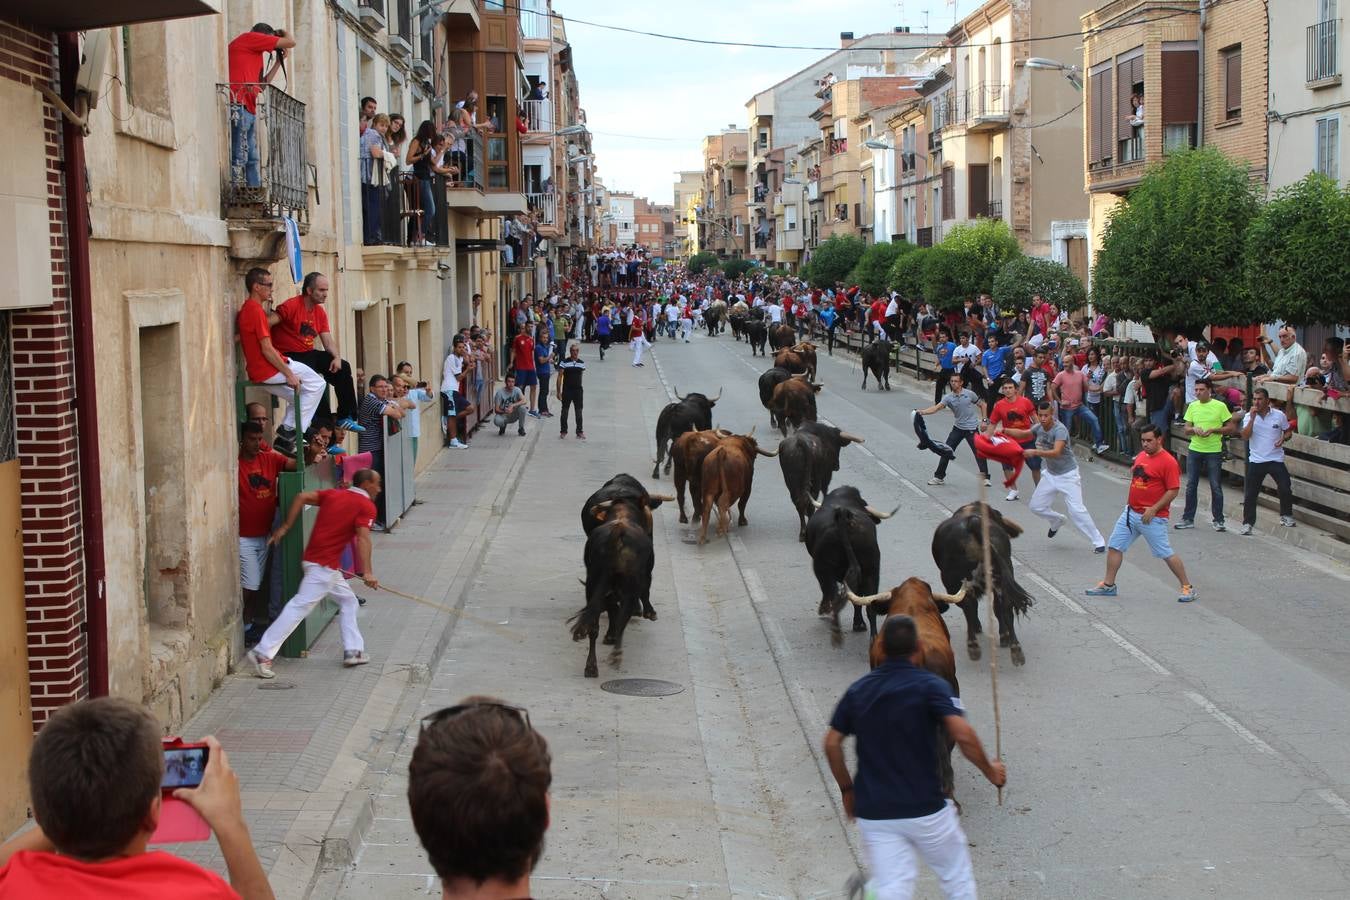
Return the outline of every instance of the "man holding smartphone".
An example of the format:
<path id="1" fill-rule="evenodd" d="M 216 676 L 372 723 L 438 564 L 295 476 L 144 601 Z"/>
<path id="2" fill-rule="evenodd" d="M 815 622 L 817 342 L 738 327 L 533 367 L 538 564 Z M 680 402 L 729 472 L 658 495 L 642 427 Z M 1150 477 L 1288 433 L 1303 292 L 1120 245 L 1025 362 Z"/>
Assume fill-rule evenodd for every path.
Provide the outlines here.
<path id="1" fill-rule="evenodd" d="M 165 767 L 160 725 L 146 709 L 127 700 L 107 697 L 72 703 L 57 710 L 35 737 L 29 760 L 28 780 L 36 826 L 0 846 L 0 897 L 105 897 L 114 885 L 117 895 L 267 900 L 275 897 L 253 847 L 242 812 L 238 779 L 218 741 L 207 736 L 208 758 L 200 786 L 167 791 L 162 787 Z M 196 864 L 147 847 L 160 822 L 166 794 L 191 806 L 211 827 L 229 872 L 229 883 Z"/>

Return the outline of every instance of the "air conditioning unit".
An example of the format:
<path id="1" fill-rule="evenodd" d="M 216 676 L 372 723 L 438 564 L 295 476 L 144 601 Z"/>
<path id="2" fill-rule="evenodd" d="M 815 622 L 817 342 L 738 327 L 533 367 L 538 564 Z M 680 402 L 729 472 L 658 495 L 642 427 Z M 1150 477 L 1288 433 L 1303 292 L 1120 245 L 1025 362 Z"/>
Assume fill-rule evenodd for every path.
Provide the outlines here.
<path id="1" fill-rule="evenodd" d="M 104 83 L 106 79 L 113 31 L 105 28 L 83 32 L 81 44 L 81 62 L 76 79 L 76 90 L 86 95 L 88 107 L 94 109 L 104 91 Z"/>

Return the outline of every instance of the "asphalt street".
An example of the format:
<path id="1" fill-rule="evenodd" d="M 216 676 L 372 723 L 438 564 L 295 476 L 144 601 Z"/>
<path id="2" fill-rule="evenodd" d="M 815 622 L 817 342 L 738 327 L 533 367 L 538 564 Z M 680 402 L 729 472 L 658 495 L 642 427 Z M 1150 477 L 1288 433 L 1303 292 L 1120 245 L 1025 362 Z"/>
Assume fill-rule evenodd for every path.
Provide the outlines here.
<path id="1" fill-rule="evenodd" d="M 443 657 L 416 700 L 374 793 L 376 818 L 343 881 L 340 896 L 418 896 L 436 892 L 406 815 L 406 766 L 419 716 L 473 693 L 493 694 L 527 706 L 554 753 L 553 822 L 534 891 L 540 897 L 836 897 L 859 862 L 855 831 L 843 818 L 819 748 L 839 693 L 866 669 L 867 635 L 847 633 L 838 648 L 815 613 L 819 595 L 776 460 L 759 457 L 747 525 L 700 548 L 669 504 L 656 511 L 654 604 L 661 618 L 630 625 L 619 661 L 601 653 L 599 680 L 582 678 L 585 645 L 571 643 L 564 620 L 582 606 L 580 505 L 611 474 L 628 471 L 656 491 L 672 490 L 669 475 L 651 479 L 655 417 L 674 391 L 723 392 L 713 422 L 777 446 L 755 384 L 767 364 L 729 336 L 695 335 L 691 344 L 660 341 L 639 370 L 620 346 L 601 364 L 587 345 L 587 442 L 557 439 L 557 420 L 531 421 L 529 457 L 509 495 Z M 1005 649 L 997 655 L 1003 755 L 1010 774 L 1003 802 L 970 764 L 956 760 L 956 787 L 983 897 L 1343 897 L 1350 894 L 1350 662 L 1344 641 L 1350 572 L 1344 566 L 1264 536 L 1211 532 L 1203 515 L 1195 531 L 1172 533 L 1201 599 L 1178 605 L 1173 578 L 1140 542 L 1126 558 L 1117 599 L 1086 598 L 1081 592 L 1101 578 L 1103 561 L 1070 525 L 1049 541 L 1044 523 L 1026 511 L 1031 479 L 1025 473 L 1022 502 L 1005 502 L 996 477 L 989 501 L 1027 529 L 1014 543 L 1017 576 L 1037 602 L 1018 628 L 1028 663 L 1013 668 Z M 892 392 L 862 391 L 855 361 L 820 356 L 820 417 L 867 439 L 844 450 L 833 485 L 856 485 L 871 505 L 900 512 L 879 526 L 883 588 L 915 575 L 938 583 L 929 543 L 935 525 L 980 491 L 969 449 L 960 450 L 943 487 L 925 485 L 937 458 L 916 448 L 907 413 L 931 402 L 931 386 L 892 375 Z M 968 716 L 992 753 L 995 740 L 988 644 L 979 663 L 966 659 L 964 619 L 948 612 Z M 1100 530 L 1108 534 L 1127 492 L 1123 471 L 1080 452 L 1085 500 Z M 668 679 L 683 690 L 659 699 L 602 692 L 601 683 L 623 676 Z M 479 436 L 470 453 L 491 452 L 498 436 Z M 940 897 L 935 880 L 925 873 L 919 896 Z M 945 435 L 949 417 L 937 415 L 932 430 Z M 1230 523 L 1241 497 L 1229 490 Z"/>

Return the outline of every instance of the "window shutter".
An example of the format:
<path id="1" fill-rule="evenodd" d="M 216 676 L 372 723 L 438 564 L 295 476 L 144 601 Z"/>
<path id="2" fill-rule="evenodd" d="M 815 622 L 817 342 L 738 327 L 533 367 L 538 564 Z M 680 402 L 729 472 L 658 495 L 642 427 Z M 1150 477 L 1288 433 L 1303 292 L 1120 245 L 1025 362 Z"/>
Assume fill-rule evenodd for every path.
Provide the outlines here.
<path id="1" fill-rule="evenodd" d="M 1133 135 L 1133 127 L 1129 123 L 1129 118 L 1133 116 L 1134 110 L 1130 103 L 1131 96 L 1134 86 L 1143 81 L 1143 58 L 1141 53 L 1120 63 L 1117 68 L 1116 113 L 1115 140 L 1129 140 Z"/>
<path id="2" fill-rule="evenodd" d="M 942 215 L 944 220 L 955 219 L 954 167 L 947 167 L 942 170 Z"/>
<path id="3" fill-rule="evenodd" d="M 1161 57 L 1161 101 L 1162 125 L 1197 123 L 1198 95 L 1198 52 L 1193 48 L 1170 50 L 1164 47 Z"/>
<path id="4" fill-rule="evenodd" d="M 967 165 L 968 177 L 968 218 L 984 217 L 988 215 L 988 178 L 988 164 L 972 164 Z"/>
<path id="5" fill-rule="evenodd" d="M 1241 49 L 1239 48 L 1228 53 L 1225 57 L 1225 110 L 1228 117 L 1235 117 L 1241 113 Z"/>
<path id="6" fill-rule="evenodd" d="M 1088 131 L 1089 145 L 1088 162 L 1093 165 L 1102 159 L 1102 152 L 1099 123 L 1102 116 L 1106 114 L 1102 107 L 1101 94 L 1102 73 L 1095 73 L 1090 76 L 1090 119 Z"/>
<path id="7" fill-rule="evenodd" d="M 450 96 L 458 100 L 464 98 L 475 85 L 474 72 L 474 55 L 472 51 L 451 51 L 449 54 Z"/>
<path id="8" fill-rule="evenodd" d="M 1089 138 L 1090 142 L 1090 162 L 1095 163 L 1111 158 L 1114 145 L 1114 130 L 1112 126 L 1112 111 L 1114 107 L 1114 97 L 1112 92 L 1111 63 L 1107 62 L 1098 67 L 1090 73 L 1091 95 L 1092 107 Z"/>
<path id="9" fill-rule="evenodd" d="M 488 95 L 505 97 L 509 94 L 507 75 L 508 68 L 507 64 L 508 56 L 503 53 L 486 53 L 485 58 L 485 70 L 484 93 Z"/>

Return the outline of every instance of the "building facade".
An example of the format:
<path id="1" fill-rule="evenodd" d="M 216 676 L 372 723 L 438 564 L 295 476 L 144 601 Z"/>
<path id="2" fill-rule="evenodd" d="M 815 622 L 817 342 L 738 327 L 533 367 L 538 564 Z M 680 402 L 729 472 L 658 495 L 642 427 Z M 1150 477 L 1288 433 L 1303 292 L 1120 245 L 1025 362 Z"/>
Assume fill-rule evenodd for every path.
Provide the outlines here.
<path id="1" fill-rule="evenodd" d="M 691 218 L 689 212 L 690 206 L 699 204 L 690 202 L 701 193 L 703 171 L 677 171 L 674 184 L 672 205 L 675 212 L 673 226 L 674 241 L 676 245 L 675 256 L 684 260 L 692 255 L 690 244 L 691 233 L 696 232 L 696 228 L 691 228 Z"/>
<path id="2" fill-rule="evenodd" d="M 1350 154 L 1344 126 L 1350 107 L 1350 86 L 1343 82 L 1345 62 L 1344 4 L 1333 0 L 1295 0 L 1280 7 L 1279 14 L 1269 17 L 1270 46 L 1280 49 L 1269 60 L 1268 85 L 1270 106 L 1267 117 L 1267 163 L 1269 187 L 1272 191 L 1296 182 L 1314 170 L 1344 184 L 1350 183 Z"/>

